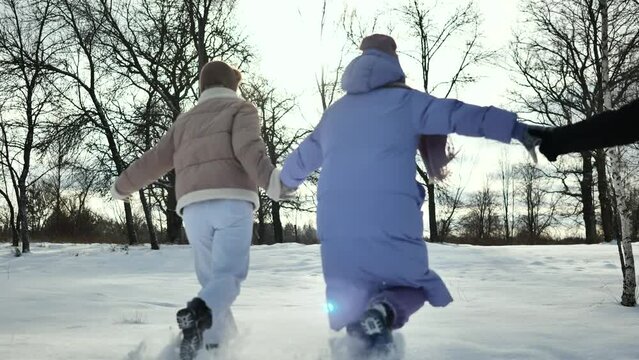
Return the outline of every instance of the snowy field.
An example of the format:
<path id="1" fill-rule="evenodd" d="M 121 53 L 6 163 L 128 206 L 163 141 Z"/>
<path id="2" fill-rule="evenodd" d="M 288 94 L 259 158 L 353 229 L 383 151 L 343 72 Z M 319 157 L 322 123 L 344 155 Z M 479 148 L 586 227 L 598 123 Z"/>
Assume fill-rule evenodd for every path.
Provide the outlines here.
<path id="1" fill-rule="evenodd" d="M 407 360 L 456 359 L 639 359 L 639 309 L 618 306 L 621 284 L 617 250 L 613 244 L 571 246 L 489 247 L 430 245 L 431 263 L 449 285 L 456 302 L 443 309 L 424 307 L 402 331 Z M 108 245 L 77 245 L 33 244 L 31 254 L 15 259 L 8 244 L 0 244 L 0 360 L 62 359 L 66 360 L 109 359 L 165 359 L 178 334 L 174 321 L 174 312 L 196 293 L 198 287 L 192 268 L 191 252 L 189 246 L 164 246 L 159 252 L 138 246 L 125 252 Z M 234 308 L 241 335 L 215 359 L 262 360 L 330 360 L 328 341 L 331 336 L 323 310 L 323 289 L 318 246 L 286 245 L 253 247 L 249 277 Z"/>

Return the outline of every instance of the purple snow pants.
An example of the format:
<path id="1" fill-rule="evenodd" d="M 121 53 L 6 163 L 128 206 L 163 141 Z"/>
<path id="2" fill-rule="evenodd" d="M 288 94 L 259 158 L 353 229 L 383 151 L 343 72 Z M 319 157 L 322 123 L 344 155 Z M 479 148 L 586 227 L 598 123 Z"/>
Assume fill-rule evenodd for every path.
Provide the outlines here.
<path id="1" fill-rule="evenodd" d="M 387 304 L 391 309 L 393 313 L 393 318 L 392 329 L 398 329 L 404 326 L 410 316 L 420 309 L 427 300 L 424 290 L 420 288 L 402 287 L 388 287 L 373 291 L 368 288 L 360 286 L 356 286 L 352 283 L 348 283 L 341 282 L 336 284 L 333 280 L 326 290 L 328 305 L 327 307 L 328 311 L 330 327 L 334 330 L 339 330 L 349 324 L 357 321 L 368 308 L 371 303 L 381 301 Z"/>
<path id="2" fill-rule="evenodd" d="M 418 288 L 402 287 L 394 287 L 384 290 L 372 298 L 371 302 L 376 302 L 380 301 L 389 305 L 394 314 L 392 326 L 392 329 L 399 329 L 408 321 L 409 317 L 420 309 L 424 304 L 426 300 L 425 294 L 423 290 Z"/>

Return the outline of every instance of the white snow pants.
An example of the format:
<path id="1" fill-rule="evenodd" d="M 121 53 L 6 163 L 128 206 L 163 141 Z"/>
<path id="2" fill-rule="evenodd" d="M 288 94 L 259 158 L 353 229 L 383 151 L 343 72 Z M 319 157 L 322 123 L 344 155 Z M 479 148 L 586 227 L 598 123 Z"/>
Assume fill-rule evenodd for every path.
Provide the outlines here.
<path id="1" fill-rule="evenodd" d="M 210 200 L 192 204 L 185 207 L 183 211 L 183 220 L 188 239 L 194 253 L 196 275 L 202 287 L 198 295 L 207 305 L 211 309 L 213 317 L 213 326 L 203 334 L 205 344 L 218 344 L 231 337 L 237 332 L 236 325 L 230 308 L 240 291 L 240 283 L 246 279 L 249 265 L 249 254 L 253 228 L 253 204 L 247 201 L 235 200 Z"/>

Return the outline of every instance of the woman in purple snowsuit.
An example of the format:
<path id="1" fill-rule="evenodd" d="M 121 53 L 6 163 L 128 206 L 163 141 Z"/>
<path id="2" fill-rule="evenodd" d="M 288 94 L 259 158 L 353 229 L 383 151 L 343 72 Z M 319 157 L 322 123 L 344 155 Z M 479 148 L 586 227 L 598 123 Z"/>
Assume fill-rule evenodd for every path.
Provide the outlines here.
<path id="1" fill-rule="evenodd" d="M 342 77 L 342 87 L 347 94 L 327 109 L 316 128 L 287 159 L 281 174 L 281 181 L 287 187 L 296 188 L 314 171 L 321 167 L 318 189 L 317 227 L 320 241 L 330 325 L 335 331 L 347 326 L 348 334 L 357 335 L 373 347 L 392 345 L 391 330 L 401 328 L 411 315 L 428 302 L 433 306 L 444 307 L 452 301 L 451 295 L 440 277 L 428 265 L 427 249 L 424 240 L 421 208 L 424 198 L 423 187 L 416 182 L 415 157 L 419 146 L 425 156 L 431 177 L 439 177 L 447 161 L 445 136 L 451 133 L 489 138 L 508 144 L 515 137 L 534 149 L 535 139 L 530 137 L 526 126 L 517 122 L 516 114 L 496 108 L 468 105 L 456 100 L 440 99 L 404 86 L 405 75 L 397 58 L 395 41 L 386 35 L 373 35 L 364 39 L 360 48 L 364 52 L 348 65 Z"/>

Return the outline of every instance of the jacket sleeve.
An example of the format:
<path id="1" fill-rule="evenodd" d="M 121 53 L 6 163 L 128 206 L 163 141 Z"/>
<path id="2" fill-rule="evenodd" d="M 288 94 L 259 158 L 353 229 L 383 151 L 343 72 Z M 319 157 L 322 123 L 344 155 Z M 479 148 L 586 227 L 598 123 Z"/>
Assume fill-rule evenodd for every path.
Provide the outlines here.
<path id="1" fill-rule="evenodd" d="M 272 173 L 275 168 L 267 154 L 265 143 L 261 137 L 259 117 L 254 106 L 247 102 L 243 104 L 234 119 L 232 129 L 232 147 L 235 155 L 253 182 L 258 186 L 264 189 L 269 187 L 270 178 Z"/>
<path id="2" fill-rule="evenodd" d="M 280 178 L 284 185 L 291 188 L 298 188 L 312 172 L 320 168 L 323 162 L 323 157 L 321 145 L 319 138 L 319 124 L 316 129 L 304 139 L 297 149 L 290 154 L 284 163 Z"/>
<path id="3" fill-rule="evenodd" d="M 543 141 L 539 150 L 547 157 L 554 160 L 559 155 L 628 144 L 639 141 L 639 133 L 637 129 L 639 124 L 639 98 L 616 110 L 606 111 L 595 115 L 588 119 L 574 124 L 562 126 L 553 129 L 548 138 Z"/>
<path id="4" fill-rule="evenodd" d="M 414 113 L 413 120 L 418 133 L 425 135 L 447 135 L 453 133 L 466 136 L 482 137 L 507 143 L 511 141 L 514 127 L 517 120 L 517 114 L 491 106 L 485 107 L 467 104 L 455 99 L 441 99 L 416 91 L 412 91 Z"/>
<path id="5" fill-rule="evenodd" d="M 136 160 L 126 169 L 119 176 L 115 183 L 115 190 L 122 195 L 127 196 L 150 184 L 169 171 L 173 168 L 174 143 L 173 139 L 174 131 L 174 127 L 171 127 L 168 132 L 164 135 L 154 147 L 144 153 L 140 158 Z"/>

